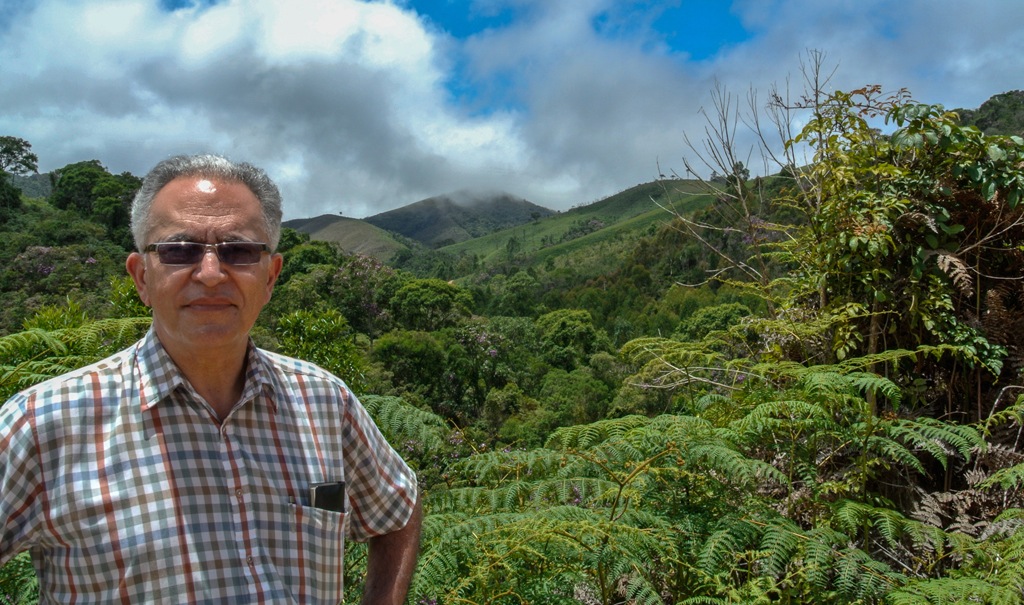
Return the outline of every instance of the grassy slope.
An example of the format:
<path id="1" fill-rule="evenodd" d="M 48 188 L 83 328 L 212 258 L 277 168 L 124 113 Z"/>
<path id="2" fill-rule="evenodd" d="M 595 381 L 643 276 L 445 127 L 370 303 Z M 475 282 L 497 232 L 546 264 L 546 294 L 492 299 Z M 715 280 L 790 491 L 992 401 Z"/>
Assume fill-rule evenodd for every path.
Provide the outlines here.
<path id="1" fill-rule="evenodd" d="M 335 216 L 319 217 L 305 222 L 297 228 L 301 231 L 309 233 L 312 239 L 335 242 L 346 252 L 367 255 L 386 262 L 398 251 L 407 248 L 404 244 L 400 243 L 389 233 L 360 219 Z"/>
<path id="2" fill-rule="evenodd" d="M 582 275 L 605 272 L 612 263 L 619 261 L 640 236 L 652 233 L 658 226 L 671 220 L 671 214 L 657 204 L 688 213 L 710 202 L 710 196 L 700 193 L 700 184 L 691 181 L 664 180 L 639 185 L 589 205 L 579 207 L 541 220 L 442 248 L 446 253 L 476 255 L 484 268 L 508 262 L 508 241 L 515 237 L 521 244 L 517 260 L 528 265 L 543 266 L 550 261 L 554 267 L 570 266 Z M 587 224 L 605 225 L 584 235 L 570 239 L 562 239 L 565 235 Z"/>

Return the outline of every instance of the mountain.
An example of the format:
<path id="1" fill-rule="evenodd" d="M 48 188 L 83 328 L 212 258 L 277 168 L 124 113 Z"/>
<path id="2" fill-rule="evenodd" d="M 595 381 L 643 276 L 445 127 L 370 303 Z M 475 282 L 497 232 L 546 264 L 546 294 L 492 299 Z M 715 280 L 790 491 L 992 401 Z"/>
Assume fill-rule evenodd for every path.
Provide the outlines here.
<path id="1" fill-rule="evenodd" d="M 975 126 L 986 135 L 1011 135 L 1024 136 L 1024 90 L 1015 90 L 996 95 L 987 100 L 977 110 L 965 109 L 954 110 L 960 115 L 962 124 Z"/>
<path id="2" fill-rule="evenodd" d="M 479 193 L 463 191 L 431 198 L 363 219 L 368 223 L 435 248 L 477 238 L 499 230 L 529 223 L 554 214 L 551 210 L 505 193 Z"/>
<path id="3" fill-rule="evenodd" d="M 406 245 L 398 241 L 392 234 L 362 220 L 327 214 L 312 218 L 285 221 L 282 225 L 310 235 L 311 239 L 337 243 L 345 252 L 366 255 L 385 261 L 393 257 L 398 251 L 408 249 Z"/>
<path id="4" fill-rule="evenodd" d="M 608 256 L 620 256 L 641 236 L 650 234 L 672 219 L 670 210 L 686 213 L 705 206 L 713 200 L 698 181 L 678 179 L 663 179 L 637 185 L 598 201 L 547 217 L 541 220 L 496 231 L 487 235 L 442 247 L 440 251 L 456 256 L 469 255 L 476 257 L 482 266 L 501 264 L 514 257 L 529 264 L 541 264 L 551 259 L 573 265 L 577 271 L 587 272 L 586 266 L 598 272 L 610 262 Z"/>

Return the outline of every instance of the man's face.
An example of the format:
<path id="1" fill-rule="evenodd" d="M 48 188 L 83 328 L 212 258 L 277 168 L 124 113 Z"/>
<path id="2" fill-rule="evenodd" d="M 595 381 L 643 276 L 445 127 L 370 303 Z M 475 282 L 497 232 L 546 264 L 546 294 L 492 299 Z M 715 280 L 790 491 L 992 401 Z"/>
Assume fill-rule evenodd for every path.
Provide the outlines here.
<path id="1" fill-rule="evenodd" d="M 132 253 L 126 264 L 143 302 L 153 309 L 154 326 L 161 342 L 171 355 L 235 354 L 244 351 L 249 333 L 261 309 L 270 299 L 273 286 L 281 270 L 282 260 L 279 254 L 262 254 L 258 263 L 250 265 L 230 265 L 221 262 L 213 249 L 207 249 L 202 258 L 194 265 L 164 265 L 155 252 Z M 244 184 L 198 177 L 179 177 L 166 185 L 153 200 L 146 244 L 183 241 L 213 244 L 232 241 L 268 242 L 258 199 Z"/>

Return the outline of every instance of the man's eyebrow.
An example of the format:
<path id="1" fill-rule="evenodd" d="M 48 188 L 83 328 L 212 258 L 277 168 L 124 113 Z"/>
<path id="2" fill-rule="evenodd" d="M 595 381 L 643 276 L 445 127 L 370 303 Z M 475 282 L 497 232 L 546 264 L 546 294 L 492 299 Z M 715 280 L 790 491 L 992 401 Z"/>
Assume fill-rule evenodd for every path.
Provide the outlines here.
<path id="1" fill-rule="evenodd" d="M 207 243 L 204 238 L 198 237 L 193 234 L 185 233 L 175 233 L 161 238 L 160 242 L 184 242 Z M 237 242 L 242 241 L 247 242 L 256 240 L 251 237 L 245 236 L 240 233 L 233 232 L 229 232 L 217 241 L 211 243 L 230 242 Z"/>
<path id="2" fill-rule="evenodd" d="M 162 242 L 198 242 L 198 239 L 191 235 L 186 233 L 176 233 L 160 238 Z"/>

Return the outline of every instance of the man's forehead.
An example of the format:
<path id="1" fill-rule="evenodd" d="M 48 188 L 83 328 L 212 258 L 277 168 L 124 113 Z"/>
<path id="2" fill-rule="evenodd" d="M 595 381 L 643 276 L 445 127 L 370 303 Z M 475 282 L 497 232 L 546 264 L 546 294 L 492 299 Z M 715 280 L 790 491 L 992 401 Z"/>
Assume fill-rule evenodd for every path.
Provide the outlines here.
<path id="1" fill-rule="evenodd" d="M 204 241 L 214 232 L 224 235 L 250 233 L 257 230 L 261 236 L 265 226 L 258 198 L 244 183 L 215 177 L 185 175 L 178 177 L 167 183 L 155 196 L 151 210 L 150 235 L 163 239 L 174 236 L 186 241 Z"/>
<path id="2" fill-rule="evenodd" d="M 204 193 L 213 193 L 216 191 L 216 187 L 215 183 L 211 180 L 207 178 L 200 178 L 195 185 L 196 189 Z"/>

